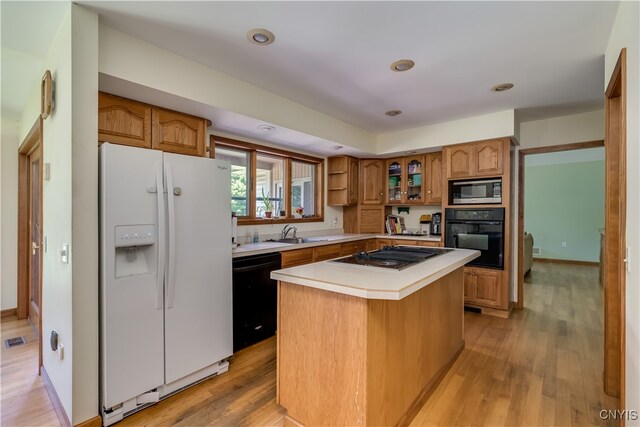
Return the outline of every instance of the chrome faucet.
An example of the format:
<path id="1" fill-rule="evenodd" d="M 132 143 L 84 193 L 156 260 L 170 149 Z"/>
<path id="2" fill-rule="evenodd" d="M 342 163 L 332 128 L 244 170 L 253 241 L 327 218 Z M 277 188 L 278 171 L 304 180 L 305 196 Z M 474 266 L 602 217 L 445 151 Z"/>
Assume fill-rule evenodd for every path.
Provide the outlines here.
<path id="1" fill-rule="evenodd" d="M 294 240 L 296 238 L 297 228 L 294 226 L 290 224 L 287 225 L 286 224 L 281 233 L 281 239 L 286 239 L 289 232 L 292 231 L 293 231 L 293 236 Z"/>

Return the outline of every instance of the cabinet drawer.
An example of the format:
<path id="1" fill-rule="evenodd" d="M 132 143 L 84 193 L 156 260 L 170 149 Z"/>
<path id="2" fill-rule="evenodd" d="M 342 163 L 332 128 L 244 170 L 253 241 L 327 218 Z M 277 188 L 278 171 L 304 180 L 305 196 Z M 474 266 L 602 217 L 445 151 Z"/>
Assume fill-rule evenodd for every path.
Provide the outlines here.
<path id="1" fill-rule="evenodd" d="M 321 261 L 339 257 L 341 256 L 341 244 L 333 244 L 331 245 L 326 245 L 313 248 L 314 254 L 314 261 Z"/>
<path id="2" fill-rule="evenodd" d="M 286 251 L 281 253 L 282 257 L 282 266 L 283 268 L 295 266 L 313 262 L 313 248 L 306 248 L 304 249 Z"/>
<path id="3" fill-rule="evenodd" d="M 341 246 L 341 256 L 356 254 L 357 252 L 366 251 L 367 245 L 366 240 L 344 243 Z"/>
<path id="4" fill-rule="evenodd" d="M 444 245 L 440 242 L 434 241 L 417 241 L 417 246 L 434 247 L 440 247 Z"/>

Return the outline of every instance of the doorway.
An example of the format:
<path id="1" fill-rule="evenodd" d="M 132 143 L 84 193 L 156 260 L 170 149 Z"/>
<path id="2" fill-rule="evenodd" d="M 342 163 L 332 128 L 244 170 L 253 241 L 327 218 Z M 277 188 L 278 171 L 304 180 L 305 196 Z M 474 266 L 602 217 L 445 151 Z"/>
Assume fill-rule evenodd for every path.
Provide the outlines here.
<path id="1" fill-rule="evenodd" d="M 39 116 L 29 133 L 19 148 L 18 228 L 18 319 L 28 318 L 31 325 L 39 339 L 39 369 L 42 365 L 42 341 L 41 337 L 42 325 L 42 242 L 43 235 L 42 218 L 42 194 L 43 170 L 42 157 L 43 135 L 42 120 Z"/>

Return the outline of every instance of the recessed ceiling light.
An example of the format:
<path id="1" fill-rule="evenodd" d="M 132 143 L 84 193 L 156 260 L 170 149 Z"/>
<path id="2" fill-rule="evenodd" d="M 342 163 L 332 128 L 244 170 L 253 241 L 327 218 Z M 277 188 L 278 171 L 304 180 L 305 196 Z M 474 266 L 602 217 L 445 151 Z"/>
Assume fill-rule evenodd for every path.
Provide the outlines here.
<path id="1" fill-rule="evenodd" d="M 392 117 L 394 117 L 399 115 L 403 112 L 400 110 L 390 110 L 384 113 L 387 114 L 385 115 Z"/>
<path id="2" fill-rule="evenodd" d="M 344 147 L 340 145 L 335 145 L 337 146 L 333 146 L 332 149 L 337 151 L 342 149 Z"/>
<path id="3" fill-rule="evenodd" d="M 275 130 L 275 127 L 270 125 L 259 125 L 258 128 L 260 131 L 269 132 Z"/>
<path id="4" fill-rule="evenodd" d="M 267 45 L 273 43 L 275 39 L 275 37 L 273 33 L 265 29 L 253 29 L 247 32 L 247 39 L 253 43 L 260 45 Z"/>
<path id="5" fill-rule="evenodd" d="M 399 72 L 407 71 L 408 70 L 414 67 L 415 64 L 413 60 L 407 59 L 402 59 L 404 60 L 399 60 L 392 63 L 390 67 L 392 71 Z"/>
<path id="6" fill-rule="evenodd" d="M 493 86 L 491 89 L 492 92 L 501 92 L 506 91 L 514 87 L 515 86 L 511 83 L 504 83 Z"/>

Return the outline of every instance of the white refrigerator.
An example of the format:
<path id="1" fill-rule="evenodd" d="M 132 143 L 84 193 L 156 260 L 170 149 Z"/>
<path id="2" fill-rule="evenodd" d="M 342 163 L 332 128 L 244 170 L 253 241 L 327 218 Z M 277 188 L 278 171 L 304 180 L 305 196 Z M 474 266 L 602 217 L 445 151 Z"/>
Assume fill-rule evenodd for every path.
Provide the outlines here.
<path id="1" fill-rule="evenodd" d="M 204 378 L 224 372 L 228 369 L 227 358 L 232 355 L 232 288 L 230 182 L 230 166 L 228 162 L 105 143 L 100 146 L 100 334 L 101 412 L 105 426 L 115 423 L 127 415 Z"/>

